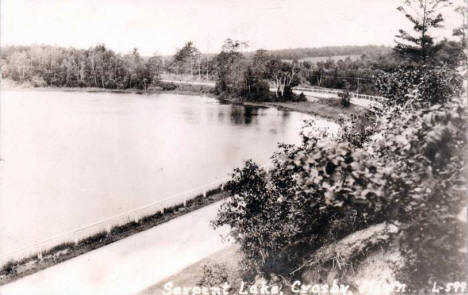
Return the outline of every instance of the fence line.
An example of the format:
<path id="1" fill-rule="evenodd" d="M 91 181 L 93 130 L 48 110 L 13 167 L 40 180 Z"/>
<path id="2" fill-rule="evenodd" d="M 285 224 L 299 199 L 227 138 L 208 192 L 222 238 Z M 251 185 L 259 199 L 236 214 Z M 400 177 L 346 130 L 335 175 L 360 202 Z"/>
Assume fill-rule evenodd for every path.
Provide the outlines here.
<path id="1" fill-rule="evenodd" d="M 339 94 L 344 92 L 341 90 L 335 89 L 331 89 L 316 87 L 305 88 L 303 87 L 294 87 L 294 90 L 302 91 L 317 92 L 322 93 Z M 351 97 L 366 99 L 372 101 L 378 102 L 382 102 L 385 98 L 380 96 L 367 95 L 350 92 Z"/>
<path id="2" fill-rule="evenodd" d="M 77 228 L 28 245 L 22 248 L 3 253 L 1 253 L 0 260 L 0 266 L 10 260 L 17 260 L 36 255 L 41 256 L 43 252 L 47 251 L 58 245 L 69 242 L 77 244 L 82 240 L 87 238 L 93 235 L 104 231 L 109 233 L 113 227 L 123 225 L 130 222 L 137 222 L 145 217 L 150 216 L 158 212 L 162 212 L 166 209 L 182 203 L 185 207 L 187 201 L 201 195 L 206 198 L 208 192 L 215 189 L 223 189 L 225 183 L 229 180 L 226 178 L 203 185 L 151 203 L 108 217 L 88 225 Z"/>

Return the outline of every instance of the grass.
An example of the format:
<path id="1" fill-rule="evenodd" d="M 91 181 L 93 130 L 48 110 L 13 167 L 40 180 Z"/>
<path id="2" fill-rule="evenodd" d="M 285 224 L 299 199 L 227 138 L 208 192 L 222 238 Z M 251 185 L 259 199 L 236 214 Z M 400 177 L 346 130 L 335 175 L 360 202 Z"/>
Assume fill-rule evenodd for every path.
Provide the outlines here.
<path id="1" fill-rule="evenodd" d="M 27 257 L 19 260 L 10 260 L 0 268 L 0 286 L 25 276 L 31 274 L 98 248 L 130 236 L 136 233 L 146 230 L 163 223 L 185 214 L 196 210 L 227 197 L 228 193 L 219 188 L 208 191 L 205 195 L 199 195 L 187 201 L 185 205 L 181 203 L 165 209 L 163 214 L 159 211 L 151 215 L 146 216 L 142 218 L 137 222 L 133 221 L 112 227 L 109 232 L 102 231 L 80 240 L 76 244 L 72 242 L 65 242 L 45 251 Z"/>
<path id="2" fill-rule="evenodd" d="M 351 105 L 348 107 L 343 107 L 339 98 L 322 98 L 314 101 L 300 102 L 246 102 L 243 104 L 247 105 L 262 106 L 275 107 L 281 110 L 294 111 L 308 114 L 317 116 L 337 122 L 340 117 L 350 118 L 351 114 L 354 114 L 359 116 L 364 114 L 367 110 L 363 107 L 353 104 L 351 99 Z"/>

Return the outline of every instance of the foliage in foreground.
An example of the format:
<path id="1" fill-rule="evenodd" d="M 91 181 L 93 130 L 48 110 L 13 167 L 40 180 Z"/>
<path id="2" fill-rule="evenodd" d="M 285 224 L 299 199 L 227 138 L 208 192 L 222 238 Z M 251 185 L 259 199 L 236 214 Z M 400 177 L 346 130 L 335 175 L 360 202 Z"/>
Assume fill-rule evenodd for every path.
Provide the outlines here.
<path id="1" fill-rule="evenodd" d="M 394 105 L 413 104 L 424 105 L 443 104 L 452 98 L 460 96 L 462 87 L 463 79 L 458 73 L 445 67 L 435 67 L 423 65 L 418 67 L 412 66 L 403 67 L 393 73 L 379 72 L 376 76 L 376 87 L 380 95 L 389 99 L 388 103 Z"/>
<path id="2" fill-rule="evenodd" d="M 464 245 L 465 226 L 456 218 L 465 203 L 464 150 L 466 143 L 466 103 L 461 99 L 449 96 L 459 92 L 455 85 L 443 98 L 430 97 L 422 103 L 418 100 L 404 100 L 404 104 L 390 104 L 374 111 L 371 129 L 380 131 L 374 134 L 367 129 L 345 128 L 343 134 L 336 138 L 311 135 L 304 128 L 302 145 L 282 145 L 280 151 L 273 156 L 273 168 L 266 170 L 249 160 L 242 168 L 236 169 L 228 187 L 233 196 L 221 207 L 214 226 L 230 225 L 231 235 L 241 246 L 246 269 L 252 270 L 252 276 L 257 274 L 290 276 L 291 271 L 303 263 L 306 255 L 353 232 L 384 221 L 398 226 L 399 232 L 392 237 L 398 243 L 406 261 L 405 269 L 400 270 L 399 279 L 412 287 L 420 288 L 429 287 L 434 280 L 443 281 L 463 280 L 466 274 L 465 265 L 465 255 L 459 251 Z M 364 132 L 359 136 L 350 136 L 352 132 Z M 444 77 L 437 83 L 445 86 Z"/>

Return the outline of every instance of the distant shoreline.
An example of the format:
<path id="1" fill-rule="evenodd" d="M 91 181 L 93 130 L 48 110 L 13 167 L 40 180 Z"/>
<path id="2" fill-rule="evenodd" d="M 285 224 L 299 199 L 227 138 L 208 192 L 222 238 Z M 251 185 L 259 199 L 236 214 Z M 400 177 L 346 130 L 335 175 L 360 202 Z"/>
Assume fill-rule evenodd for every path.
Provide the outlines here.
<path id="1" fill-rule="evenodd" d="M 144 94 L 169 94 L 192 95 L 201 95 L 210 97 L 226 103 L 249 106 L 264 107 L 273 107 L 282 111 L 292 111 L 314 116 L 318 116 L 325 119 L 331 120 L 338 123 L 341 116 L 347 117 L 353 114 L 359 114 L 365 112 L 364 108 L 354 105 L 349 108 L 342 108 L 338 100 L 328 99 L 319 99 L 313 102 L 254 102 L 246 101 L 242 102 L 238 101 L 234 98 L 228 98 L 215 95 L 212 91 L 213 87 L 205 85 L 189 84 L 190 83 L 177 84 L 178 88 L 171 90 L 164 90 L 160 88 L 150 88 L 146 90 L 136 89 L 115 89 L 88 87 L 29 87 L 17 84 L 12 86 L 13 81 L 8 81 L 5 88 L 3 79 L 1 90 L 4 91 L 48 91 L 102 93 Z"/>
<path id="2" fill-rule="evenodd" d="M 107 88 L 85 87 L 33 87 L 18 86 L 14 87 L 1 87 L 1 91 L 38 91 L 65 92 L 81 92 L 96 93 L 137 94 L 156 94 L 171 93 L 175 94 L 196 95 L 201 95 L 201 94 L 215 98 L 216 96 L 213 94 L 192 90 L 183 90 L 179 89 L 171 90 L 164 90 L 155 88 L 151 88 L 146 90 L 137 89 L 133 88 L 127 89 L 111 89 Z"/>

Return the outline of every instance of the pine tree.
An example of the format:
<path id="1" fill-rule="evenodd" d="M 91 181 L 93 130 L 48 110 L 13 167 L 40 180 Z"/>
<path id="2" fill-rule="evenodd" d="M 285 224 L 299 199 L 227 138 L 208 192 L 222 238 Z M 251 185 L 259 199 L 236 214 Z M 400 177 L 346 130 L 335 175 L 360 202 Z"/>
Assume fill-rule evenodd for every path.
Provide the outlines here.
<path id="1" fill-rule="evenodd" d="M 445 20 L 439 10 L 449 2 L 446 0 L 405 0 L 405 6 L 398 7 L 398 10 L 404 14 L 413 25 L 414 35 L 413 35 L 402 29 L 400 29 L 395 41 L 397 44 L 394 50 L 402 56 L 419 63 L 424 63 L 428 62 L 429 58 L 434 56 L 440 48 L 441 44 L 436 44 L 433 36 L 431 36 L 431 31 L 442 27 L 442 22 Z"/>

